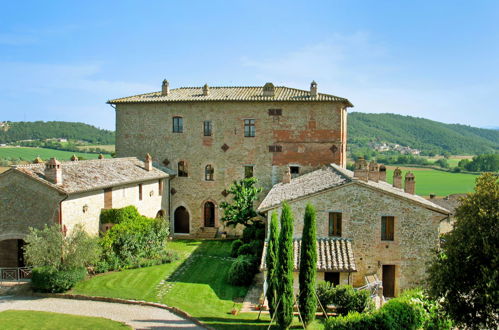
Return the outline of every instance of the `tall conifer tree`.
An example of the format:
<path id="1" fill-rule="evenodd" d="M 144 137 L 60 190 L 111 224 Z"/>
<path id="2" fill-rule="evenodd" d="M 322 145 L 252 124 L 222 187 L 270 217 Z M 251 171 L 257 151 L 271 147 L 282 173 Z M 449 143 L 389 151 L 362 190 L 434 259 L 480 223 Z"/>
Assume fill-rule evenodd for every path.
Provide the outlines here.
<path id="1" fill-rule="evenodd" d="M 276 273 L 276 277 L 279 282 L 277 293 L 277 300 L 280 301 L 276 310 L 278 326 L 282 329 L 286 329 L 291 325 L 293 317 L 293 303 L 294 301 L 293 282 L 293 216 L 290 208 L 287 203 L 283 203 L 281 217 L 281 230 L 279 235 L 278 254 L 278 263 Z"/>
<path id="2" fill-rule="evenodd" d="M 269 312 L 272 318 L 274 314 L 277 302 L 276 298 L 277 296 L 276 292 L 279 281 L 276 275 L 277 260 L 278 240 L 278 218 L 277 213 L 273 212 L 271 218 L 269 229 L 268 241 L 267 246 L 266 264 L 267 272 L 267 290 L 266 295 L 269 307 Z"/>
<path id="3" fill-rule="evenodd" d="M 304 225 L 302 237 L 299 278 L 299 288 L 300 292 L 299 297 L 299 303 L 300 313 L 303 321 L 306 326 L 312 321 L 314 320 L 317 307 L 317 303 L 315 293 L 317 258 L 316 235 L 316 215 L 314 207 L 309 204 L 306 207 L 304 218 Z"/>

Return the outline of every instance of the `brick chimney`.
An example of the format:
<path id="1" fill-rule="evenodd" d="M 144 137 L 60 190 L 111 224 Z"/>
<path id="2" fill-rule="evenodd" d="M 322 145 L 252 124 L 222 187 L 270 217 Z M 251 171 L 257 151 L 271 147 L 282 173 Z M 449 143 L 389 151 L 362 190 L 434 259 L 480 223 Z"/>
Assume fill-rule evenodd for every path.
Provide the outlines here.
<path id="1" fill-rule="evenodd" d="M 263 86 L 263 96 L 274 97 L 275 93 L 275 88 L 274 86 L 270 81 Z"/>
<path id="2" fill-rule="evenodd" d="M 364 159 L 363 157 L 360 157 L 355 161 L 354 177 L 364 181 L 368 181 L 368 167 L 367 163 Z"/>
<path id="3" fill-rule="evenodd" d="M 145 168 L 147 171 L 151 171 L 153 167 L 152 164 L 152 158 L 150 154 L 148 152 L 146 155 L 144 165 L 145 163 Z"/>
<path id="4" fill-rule="evenodd" d="M 405 175 L 404 193 L 405 192 L 411 194 L 415 194 L 415 177 L 413 173 L 409 172 Z"/>
<path id="5" fill-rule="evenodd" d="M 209 94 L 209 88 L 208 84 L 205 84 L 203 87 L 203 94 L 204 96 L 208 96 Z"/>
<path id="6" fill-rule="evenodd" d="M 166 96 L 169 95 L 170 90 L 169 89 L 169 82 L 165 79 L 164 81 L 163 79 L 162 85 L 162 89 L 161 94 L 162 96 Z"/>
<path id="7" fill-rule="evenodd" d="M 57 185 L 61 185 L 63 183 L 61 163 L 55 158 L 51 158 L 45 165 L 45 169 L 44 173 L 47 180 Z"/>
<path id="8" fill-rule="evenodd" d="M 317 86 L 318 86 L 316 82 L 314 81 L 313 80 L 310 86 L 310 96 L 313 97 L 317 97 L 318 93 L 317 90 Z"/>
<path id="9" fill-rule="evenodd" d="M 374 160 L 369 163 L 369 166 L 368 179 L 375 182 L 378 182 L 379 178 L 379 167 L 377 163 Z"/>
<path id="10" fill-rule="evenodd" d="M 386 181 L 386 169 L 385 165 L 381 164 L 379 166 L 379 181 L 387 182 Z"/>
<path id="11" fill-rule="evenodd" d="M 291 173 L 289 167 L 288 167 L 283 175 L 283 178 L 282 183 L 286 184 L 289 183 L 290 183 L 291 179 Z"/>
<path id="12" fill-rule="evenodd" d="M 401 189 L 402 187 L 402 174 L 401 170 L 397 167 L 394 171 L 393 176 L 393 187 Z"/>

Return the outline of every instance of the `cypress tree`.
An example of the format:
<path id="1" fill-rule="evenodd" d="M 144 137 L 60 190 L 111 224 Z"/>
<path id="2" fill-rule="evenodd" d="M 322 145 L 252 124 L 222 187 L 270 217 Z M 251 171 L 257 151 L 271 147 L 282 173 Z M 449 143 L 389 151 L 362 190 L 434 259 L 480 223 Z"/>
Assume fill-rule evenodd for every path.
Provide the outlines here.
<path id="1" fill-rule="evenodd" d="M 276 310 L 278 326 L 282 329 L 286 329 L 291 325 L 293 317 L 293 302 L 294 300 L 293 283 L 293 216 L 290 208 L 287 203 L 283 203 L 281 217 L 281 230 L 279 235 L 278 254 L 278 262 L 276 272 L 276 278 L 279 282 L 277 290 L 277 299 L 280 302 Z"/>
<path id="2" fill-rule="evenodd" d="M 266 264 L 267 272 L 267 290 L 266 295 L 268 303 L 270 316 L 273 317 L 275 309 L 277 302 L 276 298 L 277 296 L 276 292 L 278 283 L 279 283 L 278 278 L 276 275 L 277 260 L 278 238 L 278 218 L 277 213 L 273 212 L 271 218 L 269 230 L 268 240 L 267 247 Z"/>
<path id="3" fill-rule="evenodd" d="M 302 237 L 299 277 L 299 288 L 300 292 L 299 297 L 299 303 L 300 313 L 304 323 L 307 326 L 310 322 L 314 320 L 317 307 L 317 303 L 315 295 L 315 290 L 317 258 L 316 237 L 316 215 L 314 207 L 309 204 L 306 207 L 304 218 L 304 225 Z"/>

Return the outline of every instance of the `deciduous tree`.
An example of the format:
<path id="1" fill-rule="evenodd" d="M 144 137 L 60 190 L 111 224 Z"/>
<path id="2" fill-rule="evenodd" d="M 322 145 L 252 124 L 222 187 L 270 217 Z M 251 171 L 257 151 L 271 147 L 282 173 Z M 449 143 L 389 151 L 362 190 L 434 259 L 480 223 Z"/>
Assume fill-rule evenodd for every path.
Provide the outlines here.
<path id="1" fill-rule="evenodd" d="M 246 178 L 240 181 L 236 181 L 230 186 L 228 191 L 229 195 L 232 195 L 232 199 L 231 203 L 223 202 L 219 205 L 224 209 L 224 216 L 220 219 L 229 225 L 233 225 L 242 224 L 246 226 L 250 224 L 250 220 L 254 218 L 258 215 L 254 208 L 254 201 L 256 201 L 262 189 L 255 186 L 259 180 L 253 178 Z"/>

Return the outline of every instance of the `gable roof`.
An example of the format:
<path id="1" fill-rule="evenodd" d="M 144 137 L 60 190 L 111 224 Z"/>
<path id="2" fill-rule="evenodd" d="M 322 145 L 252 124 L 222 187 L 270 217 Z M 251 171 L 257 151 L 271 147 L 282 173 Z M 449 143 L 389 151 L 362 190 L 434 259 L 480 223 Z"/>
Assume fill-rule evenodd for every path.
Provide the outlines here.
<path id="1" fill-rule="evenodd" d="M 258 211 L 262 212 L 279 207 L 282 202 L 287 201 L 291 202 L 297 199 L 349 184 L 355 184 L 377 190 L 384 193 L 416 203 L 424 207 L 443 214 L 451 214 L 448 210 L 418 195 L 407 193 L 402 189 L 396 188 L 384 181 L 375 182 L 370 180 L 366 182 L 353 177 L 353 172 L 340 167 L 334 163 L 317 170 L 303 175 L 293 179 L 288 184 L 280 183 L 273 186 L 258 208 Z"/>
<path id="2" fill-rule="evenodd" d="M 329 271 L 344 272 L 357 272 L 352 246 L 352 240 L 350 239 L 335 237 L 328 237 L 326 238 L 317 238 L 317 270 L 325 272 Z M 294 271 L 298 271 L 300 267 L 301 253 L 301 248 L 302 240 L 295 238 L 293 241 L 293 255 Z M 261 270 L 266 270 L 266 263 L 267 243 L 266 243 L 262 254 L 261 265 Z"/>
<path id="3" fill-rule="evenodd" d="M 153 167 L 151 171 L 146 171 L 144 162 L 134 157 L 118 158 L 61 162 L 62 175 L 63 181 L 61 185 L 57 185 L 48 180 L 45 176 L 45 163 L 12 166 L 11 170 L 25 175 L 63 193 L 70 194 L 113 187 L 131 183 L 167 178 L 169 175 L 163 171 Z"/>
<path id="4" fill-rule="evenodd" d="M 209 87 L 209 95 L 203 95 L 203 87 L 183 87 L 175 89 L 171 89 L 167 95 L 161 95 L 161 92 L 155 92 L 126 97 L 110 100 L 106 103 L 112 104 L 133 103 L 180 102 L 195 102 L 218 101 L 268 101 L 272 102 L 276 101 L 280 102 L 285 101 L 328 102 L 340 102 L 345 103 L 347 107 L 354 107 L 348 99 L 328 94 L 318 93 L 316 97 L 312 97 L 310 91 L 303 90 L 281 86 L 275 86 L 274 96 L 263 96 L 263 87 L 259 86 L 245 87 L 230 86 L 232 87 Z"/>

